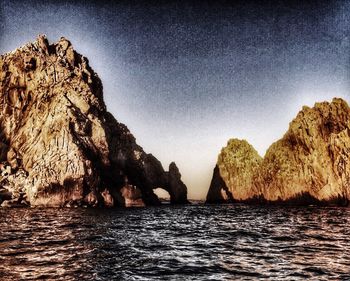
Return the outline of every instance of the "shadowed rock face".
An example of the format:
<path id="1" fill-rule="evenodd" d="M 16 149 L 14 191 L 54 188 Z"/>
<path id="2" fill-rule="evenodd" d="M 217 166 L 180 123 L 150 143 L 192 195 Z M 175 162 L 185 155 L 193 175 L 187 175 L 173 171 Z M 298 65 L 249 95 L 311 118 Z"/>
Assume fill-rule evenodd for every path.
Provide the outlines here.
<path id="1" fill-rule="evenodd" d="M 39 36 L 37 40 L 0 57 L 0 155 L 1 185 L 0 194 L 11 195 L 11 204 L 29 204 L 35 206 L 60 206 L 73 205 L 108 206 L 125 205 L 125 199 L 121 190 L 125 184 L 125 179 L 138 190 L 141 201 L 147 205 L 160 203 L 152 189 L 160 187 L 169 191 L 173 203 L 187 203 L 187 189 L 177 173 L 174 181 L 171 165 L 169 173 L 164 171 L 160 162 L 153 156 L 144 152 L 126 126 L 117 122 L 111 114 L 107 112 L 103 99 L 102 84 L 96 73 L 89 67 L 88 60 L 74 51 L 70 42 L 64 38 L 50 46 L 45 36 Z"/>
<path id="2" fill-rule="evenodd" d="M 230 203 L 234 202 L 233 196 L 232 195 L 232 191 L 229 190 L 226 183 L 221 176 L 219 169 L 220 168 L 216 165 L 214 169 L 213 175 L 210 186 L 207 196 L 206 201 L 206 203 Z"/>
<path id="3" fill-rule="evenodd" d="M 229 190 L 234 200 L 242 201 L 285 202 L 292 202 L 296 204 L 348 204 L 350 197 L 350 108 L 344 100 L 335 98 L 331 103 L 326 102 L 318 103 L 312 108 L 304 107 L 290 124 L 289 129 L 283 138 L 271 145 L 263 159 L 259 158 L 253 148 L 248 149 L 245 141 L 235 141 L 237 145 L 233 146 L 229 142 L 227 147 L 222 150 L 218 160 L 220 171 L 219 175 L 214 173 L 214 178 L 221 177 L 225 184 L 225 188 Z M 219 189 L 211 186 L 208 193 L 207 201 L 212 202 L 211 198 L 217 198 L 219 191 L 212 195 L 213 191 Z M 220 199 L 215 201 L 220 203 Z M 246 159 L 242 161 L 242 157 Z"/>

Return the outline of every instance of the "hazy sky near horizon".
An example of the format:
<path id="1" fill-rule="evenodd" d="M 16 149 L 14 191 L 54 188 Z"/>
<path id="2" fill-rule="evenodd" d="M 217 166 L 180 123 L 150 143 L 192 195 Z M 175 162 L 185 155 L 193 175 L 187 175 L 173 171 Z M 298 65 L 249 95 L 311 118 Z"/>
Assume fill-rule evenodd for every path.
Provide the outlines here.
<path id="1" fill-rule="evenodd" d="M 184 1 L 60 1 L 0 1 L 0 53 L 11 51 L 29 41 L 33 41 L 40 32 L 46 34 L 50 42 L 56 42 L 62 35 L 70 40 L 77 51 L 88 58 L 93 69 L 99 74 L 104 86 L 104 95 L 108 110 L 120 121 L 127 125 L 145 151 L 154 154 L 163 164 L 166 169 L 171 161 L 175 161 L 179 167 L 189 191 L 189 198 L 201 199 L 205 198 L 218 154 L 229 138 L 245 138 L 263 155 L 270 144 L 282 136 L 287 129 L 290 122 L 304 104 L 312 106 L 316 101 L 330 100 L 335 96 L 344 98 L 349 101 L 350 71 L 350 1 L 231 1 Z"/>

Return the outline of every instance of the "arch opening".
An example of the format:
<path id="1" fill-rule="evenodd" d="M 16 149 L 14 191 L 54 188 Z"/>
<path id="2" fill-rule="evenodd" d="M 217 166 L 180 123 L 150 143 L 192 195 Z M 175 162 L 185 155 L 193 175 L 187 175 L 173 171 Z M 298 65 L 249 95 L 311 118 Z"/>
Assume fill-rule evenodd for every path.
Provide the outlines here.
<path id="1" fill-rule="evenodd" d="M 171 198 L 171 197 L 168 191 L 162 188 L 157 188 L 152 191 L 157 195 L 157 196 L 162 204 L 170 204 Z"/>

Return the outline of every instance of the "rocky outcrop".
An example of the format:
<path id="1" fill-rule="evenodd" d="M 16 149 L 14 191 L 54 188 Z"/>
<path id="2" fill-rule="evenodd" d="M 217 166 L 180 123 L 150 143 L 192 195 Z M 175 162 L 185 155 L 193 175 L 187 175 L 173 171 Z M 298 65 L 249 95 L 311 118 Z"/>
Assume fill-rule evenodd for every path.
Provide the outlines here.
<path id="1" fill-rule="evenodd" d="M 214 169 L 213 175 L 209 189 L 206 200 L 207 203 L 230 203 L 234 202 L 233 196 L 232 195 L 232 191 L 230 191 L 227 185 L 223 179 L 220 173 L 220 171 L 218 165 L 216 165 Z"/>
<path id="2" fill-rule="evenodd" d="M 262 160 L 255 149 L 245 140 L 231 139 L 228 142 L 226 147 L 222 149 L 219 155 L 213 178 L 207 198 L 207 202 L 221 202 L 237 200 L 247 200 L 256 194 L 252 180 L 254 175 Z"/>
<path id="3" fill-rule="evenodd" d="M 121 189 L 121 193 L 122 195 L 125 199 L 125 206 L 128 207 L 141 207 L 145 206 L 145 205 L 142 199 L 142 194 L 140 189 L 135 186 L 128 184 L 127 184 Z"/>
<path id="4" fill-rule="evenodd" d="M 252 179 L 262 161 L 262 159 L 254 148 L 245 140 L 231 139 L 228 142 L 226 147 L 222 148 L 221 152 L 218 157 L 217 164 L 214 170 L 213 178 L 209 190 L 207 197 L 207 202 L 214 203 L 246 200 L 254 196 L 257 192 L 254 187 Z"/>
<path id="5" fill-rule="evenodd" d="M 170 200 L 172 204 L 183 204 L 188 202 L 187 199 L 187 188 L 183 182 L 181 180 L 181 175 L 178 168 L 174 162 L 171 162 L 169 166 L 169 172 L 166 173 L 167 179 L 166 177 L 167 188 L 166 190 L 168 191 L 170 196 Z"/>
<path id="6" fill-rule="evenodd" d="M 263 159 L 259 157 L 254 149 L 244 141 L 235 140 L 228 143 L 227 147 L 222 150 L 218 160 L 219 173 L 214 173 L 213 181 L 219 182 L 218 177 L 223 179 L 219 186 L 211 185 L 207 198 L 208 202 L 219 202 L 224 200 L 218 194 L 223 190 L 228 190 L 234 200 L 241 201 L 278 202 L 290 202 L 294 204 L 336 204 L 341 205 L 348 204 L 350 197 L 350 108 L 344 100 L 336 98 L 330 103 L 326 102 L 318 103 L 312 108 L 304 107 L 290 124 L 288 131 L 280 140 L 271 145 Z"/>
<path id="7" fill-rule="evenodd" d="M 172 164 L 168 173 L 164 171 L 159 161 L 153 156 L 144 152 L 126 126 L 116 121 L 112 115 L 107 112 L 103 99 L 103 91 L 101 82 L 97 75 L 90 67 L 86 58 L 75 52 L 70 42 L 63 37 L 55 44 L 49 44 L 45 36 L 39 36 L 37 40 L 0 57 L 0 168 L 1 172 L 0 183 L 0 198 L 8 200 L 3 205 L 8 205 L 10 199 L 13 204 L 27 204 L 33 206 L 73 206 L 77 205 L 100 206 L 125 206 L 126 193 L 121 191 L 125 184 L 125 179 L 138 190 L 139 198 L 145 205 L 160 204 L 152 189 L 160 187 L 169 191 L 173 203 L 187 203 L 187 189 L 180 179 L 180 174 L 176 174 L 174 181 Z"/>

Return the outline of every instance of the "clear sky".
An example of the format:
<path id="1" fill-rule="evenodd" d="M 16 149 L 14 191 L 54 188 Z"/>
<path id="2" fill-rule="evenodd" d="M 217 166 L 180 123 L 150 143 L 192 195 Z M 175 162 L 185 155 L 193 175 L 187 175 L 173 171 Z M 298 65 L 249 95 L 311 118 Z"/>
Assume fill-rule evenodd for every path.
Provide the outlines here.
<path id="1" fill-rule="evenodd" d="M 76 50 L 88 58 L 93 69 L 99 74 L 104 86 L 104 95 L 108 110 L 120 121 L 127 125 L 145 151 L 154 154 L 166 169 L 171 160 L 176 162 L 189 189 L 189 198 L 205 199 L 218 153 L 230 137 L 245 138 L 263 155 L 271 143 L 281 137 L 288 128 L 288 124 L 304 104 L 312 106 L 316 101 L 331 100 L 332 96 L 342 97 L 349 101 L 350 27 L 350 1 L 238 1 L 234 2 L 222 1 L 114 1 L 25 1 L 0 1 L 0 53 L 10 51 L 29 41 L 33 41 L 40 32 L 46 34 L 51 42 L 56 42 L 62 35 L 70 40 Z"/>

